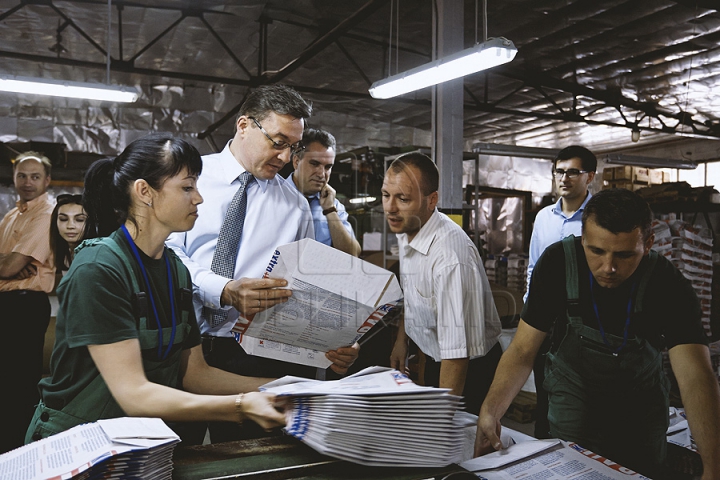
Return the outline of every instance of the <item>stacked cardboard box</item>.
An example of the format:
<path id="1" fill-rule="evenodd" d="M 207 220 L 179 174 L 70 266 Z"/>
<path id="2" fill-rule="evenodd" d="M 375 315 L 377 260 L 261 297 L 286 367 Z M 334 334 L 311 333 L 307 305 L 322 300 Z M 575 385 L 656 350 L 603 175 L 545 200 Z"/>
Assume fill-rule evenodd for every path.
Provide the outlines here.
<path id="1" fill-rule="evenodd" d="M 669 182 L 669 173 L 661 170 L 650 169 L 645 167 L 623 166 L 618 167 L 606 167 L 602 173 L 604 184 L 603 188 L 624 188 L 634 191 L 651 185 Z"/>
<path id="2" fill-rule="evenodd" d="M 497 256 L 490 254 L 484 264 L 489 281 L 498 285 L 507 286 L 508 265 L 508 261 L 507 257 L 501 256 Z"/>
<path id="3" fill-rule="evenodd" d="M 535 417 L 537 402 L 537 397 L 535 392 L 520 391 L 506 411 L 505 417 L 520 423 L 528 423 L 534 421 Z"/>
<path id="4" fill-rule="evenodd" d="M 687 222 L 669 217 L 665 220 L 656 220 L 653 224 L 653 230 L 655 234 L 655 242 L 653 248 L 671 261 L 692 284 L 700 301 L 702 310 L 702 320 L 706 333 L 711 336 L 711 329 L 710 318 L 712 298 L 712 279 L 713 275 L 712 248 L 713 241 L 712 232 L 706 228 L 692 225 Z"/>
<path id="5" fill-rule="evenodd" d="M 507 287 L 519 292 L 525 292 L 527 280 L 527 276 L 528 256 L 524 254 L 509 254 L 507 261 Z"/>

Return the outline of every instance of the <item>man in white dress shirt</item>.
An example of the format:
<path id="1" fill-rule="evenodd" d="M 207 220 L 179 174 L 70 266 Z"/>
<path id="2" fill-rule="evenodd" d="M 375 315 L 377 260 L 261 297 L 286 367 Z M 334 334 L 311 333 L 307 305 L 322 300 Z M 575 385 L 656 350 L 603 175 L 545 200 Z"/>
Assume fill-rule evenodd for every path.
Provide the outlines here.
<path id="1" fill-rule="evenodd" d="M 240 314 L 252 315 L 285 301 L 292 294 L 284 280 L 262 278 L 276 247 L 305 238 L 314 238 L 313 223 L 308 208 L 299 208 L 307 200 L 277 173 L 302 147 L 301 140 L 306 119 L 311 115 L 312 108 L 295 90 L 282 85 L 262 86 L 250 93 L 241 107 L 237 118 L 235 135 L 221 153 L 203 156 L 203 172 L 198 181 L 198 187 L 205 200 L 198 208 L 199 217 L 192 231 L 171 234 L 167 243 L 180 257 L 189 270 L 193 281 L 193 299 L 197 318 L 203 338 L 203 349 L 209 365 L 242 375 L 260 377 L 278 377 L 286 375 L 315 377 L 314 368 L 248 355 L 236 341 L 231 330 Z M 220 230 L 231 202 L 239 187 L 239 176 L 247 171 L 253 175 L 246 187 L 247 194 L 246 211 L 233 277 L 225 278 L 211 269 Z M 327 356 L 333 363 L 332 369 L 338 373 L 344 373 L 357 356 L 357 348 L 348 347 L 329 352 Z M 227 311 L 226 321 L 214 326 L 210 321 L 208 311 Z M 214 433 L 211 426 L 212 442 L 238 438 L 234 433 Z"/>
<path id="2" fill-rule="evenodd" d="M 492 381 L 501 353 L 501 348 L 498 341 L 501 327 L 481 258 L 475 246 L 464 231 L 448 217 L 437 210 L 439 175 L 437 168 L 430 158 L 420 153 L 410 153 L 394 160 L 386 173 L 382 189 L 383 206 L 390 230 L 397 234 L 399 245 L 400 277 L 405 299 L 405 310 L 391 358 L 391 365 L 403 372 L 406 368 L 408 337 L 414 341 L 426 356 L 424 384 L 450 389 L 452 394 L 465 396 L 465 410 L 477 414 Z"/>

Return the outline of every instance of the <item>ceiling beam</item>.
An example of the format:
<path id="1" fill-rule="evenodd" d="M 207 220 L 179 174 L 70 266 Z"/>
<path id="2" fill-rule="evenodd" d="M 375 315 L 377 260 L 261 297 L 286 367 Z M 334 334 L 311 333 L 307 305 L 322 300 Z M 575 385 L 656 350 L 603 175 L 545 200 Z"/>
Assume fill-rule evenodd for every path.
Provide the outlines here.
<path id="1" fill-rule="evenodd" d="M 495 102 L 487 102 L 481 103 L 476 101 L 464 105 L 465 110 L 553 120 L 629 128 L 637 128 L 641 130 L 673 134 L 697 138 L 720 138 L 719 126 L 708 126 L 693 121 L 687 116 L 679 120 L 675 115 L 660 114 L 678 121 L 673 125 L 669 125 L 657 115 L 646 114 L 660 123 L 662 127 L 642 126 L 636 124 L 594 120 L 587 115 L 582 116 L 565 110 L 555 114 L 548 114 L 534 111 L 530 112 L 513 109 L 499 108 Z M 147 69 L 134 67 L 128 63 L 113 60 L 110 69 L 114 71 L 156 77 L 160 77 L 209 83 L 253 87 L 257 86 L 253 81 L 227 77 L 220 77 L 197 74 Z M 0 58 L 10 58 L 28 61 L 85 68 L 106 69 L 105 63 L 81 61 L 69 59 L 0 51 Z M 293 88 L 302 93 L 371 100 L 373 98 L 367 93 L 294 85 Z M 413 104 L 430 108 L 431 102 L 428 100 L 398 97 L 384 102 Z M 234 115 L 230 115 L 221 122 L 216 122 L 201 133 L 205 138 Z M 584 94 L 589 97 L 594 91 L 587 87 L 581 87 Z M 618 109 L 620 106 L 615 103 L 606 103 L 607 107 Z M 683 125 L 691 127 L 692 132 L 680 130 Z"/>
<path id="2" fill-rule="evenodd" d="M 383 50 L 387 50 L 389 46 L 388 40 L 384 39 L 373 38 L 363 35 L 347 32 L 343 34 L 343 38 L 346 38 L 381 47 Z M 311 29 L 320 30 L 319 26 L 313 23 L 296 21 L 288 18 L 283 18 L 277 15 L 270 14 L 268 17 L 271 21 L 288 24 L 306 29 Z M 432 57 L 429 51 L 422 51 L 402 45 L 393 45 L 393 49 L 402 52 L 420 56 L 427 59 L 426 61 L 430 61 Z M 429 42 L 428 44 L 428 50 L 429 50 Z"/>
<path id="3" fill-rule="evenodd" d="M 252 75 L 239 58 L 235 54 L 232 50 L 225 42 L 208 22 L 203 14 L 198 17 L 206 27 L 211 34 L 221 46 L 225 51 L 246 74 L 248 77 L 252 77 Z M 263 25 L 261 22 L 261 27 Z"/>
<path id="4" fill-rule="evenodd" d="M 221 84 L 225 84 L 241 86 L 252 86 L 256 85 L 252 81 L 228 77 L 221 77 L 191 73 L 149 69 L 136 67 L 127 61 L 120 61 L 113 59 L 111 61 L 111 71 L 127 73 L 148 76 L 169 78 L 187 81 L 194 81 Z M 0 51 L 0 58 L 9 58 L 27 61 L 84 68 L 99 69 L 106 69 L 106 63 L 93 62 L 20 53 L 16 52 Z"/>
<path id="5" fill-rule="evenodd" d="M 528 71 L 520 67 L 515 67 L 508 65 L 494 69 L 492 73 L 521 81 L 534 88 L 546 87 L 599 100 L 610 105 L 624 106 L 636 109 L 653 116 L 662 115 L 679 119 L 683 116 L 683 112 L 675 112 L 661 107 L 654 103 L 637 101 L 624 96 L 620 92 L 597 89 L 555 78 L 542 72 L 534 71 Z"/>
<path id="6" fill-rule="evenodd" d="M 340 23 L 334 28 L 312 43 L 294 59 L 277 71 L 266 75 L 263 82 L 265 84 L 270 84 L 279 82 L 316 55 L 378 10 L 387 4 L 390 0 L 370 0 L 356 12 Z"/>

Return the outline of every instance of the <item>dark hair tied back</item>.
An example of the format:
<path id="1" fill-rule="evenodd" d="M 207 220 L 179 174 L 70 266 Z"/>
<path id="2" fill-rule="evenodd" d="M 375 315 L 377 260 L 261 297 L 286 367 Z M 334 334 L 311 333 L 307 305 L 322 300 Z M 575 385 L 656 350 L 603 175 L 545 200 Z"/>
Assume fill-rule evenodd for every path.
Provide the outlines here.
<path id="1" fill-rule="evenodd" d="M 129 144 L 121 154 L 114 159 L 102 159 L 92 164 L 86 174 L 83 201 L 91 223 L 90 234 L 94 231 L 97 236 L 107 236 L 115 230 L 131 216 L 131 188 L 136 180 L 143 179 L 155 190 L 160 190 L 166 180 L 178 174 L 185 168 L 190 175 L 200 175 L 202 168 L 202 162 L 198 150 L 186 141 L 166 134 L 153 134 L 136 140 Z"/>

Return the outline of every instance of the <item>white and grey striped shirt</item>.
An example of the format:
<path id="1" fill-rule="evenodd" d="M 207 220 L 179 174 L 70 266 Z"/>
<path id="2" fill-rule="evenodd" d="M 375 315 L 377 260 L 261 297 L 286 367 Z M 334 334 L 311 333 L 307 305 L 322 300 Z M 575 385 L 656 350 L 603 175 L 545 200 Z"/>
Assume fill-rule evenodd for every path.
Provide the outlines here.
<path id="1" fill-rule="evenodd" d="M 400 261 L 400 277 L 405 299 L 405 329 L 407 333 L 423 352 L 437 361 L 444 359 L 473 358 L 485 355 L 497 342 L 501 331 L 501 326 L 481 257 L 468 236 L 456 223 L 436 209 L 428 221 L 408 244 L 407 234 L 398 234 Z"/>

